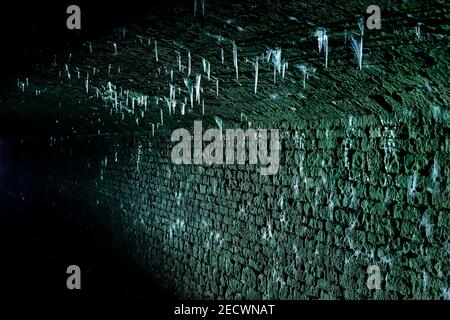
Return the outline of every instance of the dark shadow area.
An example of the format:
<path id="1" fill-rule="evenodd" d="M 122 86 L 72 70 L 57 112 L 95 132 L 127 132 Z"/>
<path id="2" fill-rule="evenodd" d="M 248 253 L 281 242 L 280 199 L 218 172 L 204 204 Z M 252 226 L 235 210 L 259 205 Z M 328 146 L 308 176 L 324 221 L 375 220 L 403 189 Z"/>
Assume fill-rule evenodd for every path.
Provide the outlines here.
<path id="1" fill-rule="evenodd" d="M 37 64 L 51 63 L 54 55 L 76 47 L 85 41 L 94 39 L 124 26 L 129 23 L 138 21 L 144 17 L 146 13 L 158 10 L 167 10 L 175 0 L 167 0 L 162 3 L 155 1 L 139 1 L 133 0 L 124 2 L 100 0 L 92 1 L 81 0 L 73 1 L 64 0 L 60 1 L 50 0 L 37 1 L 25 0 L 23 1 L 9 1 L 2 4 L 0 26 L 2 33 L 2 51 L 0 85 L 6 83 L 16 77 L 23 77 L 37 69 Z M 81 10 L 81 30 L 69 30 L 66 26 L 67 19 L 70 15 L 65 12 L 70 5 L 78 5 Z"/>
<path id="2" fill-rule="evenodd" d="M 175 299 L 172 295 L 132 269 L 117 257 L 80 230 L 61 218 L 64 214 L 51 206 L 31 200 L 22 194 L 16 194 L 1 186 L 0 199 L 0 250 L 2 254 L 1 266 L 3 302 L 14 303 L 21 301 L 38 302 L 71 302 L 78 301 L 85 302 L 115 300 L 123 299 L 127 301 L 139 301 L 148 306 L 165 306 Z M 67 275 L 66 270 L 69 265 L 78 265 L 81 270 L 81 290 L 68 290 L 66 286 Z"/>

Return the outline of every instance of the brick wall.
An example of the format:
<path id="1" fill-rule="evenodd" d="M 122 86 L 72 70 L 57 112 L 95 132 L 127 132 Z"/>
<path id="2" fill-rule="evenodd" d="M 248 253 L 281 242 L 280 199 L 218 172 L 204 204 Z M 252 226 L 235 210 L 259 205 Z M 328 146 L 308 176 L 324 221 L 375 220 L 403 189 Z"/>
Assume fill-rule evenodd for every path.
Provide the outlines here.
<path id="1" fill-rule="evenodd" d="M 258 173 L 259 165 L 228 165 L 222 166 L 172 165 L 170 133 L 162 133 L 156 137 L 139 135 L 101 136 L 51 139 L 48 154 L 48 191 L 55 202 L 66 207 L 68 214 L 82 222 L 117 252 L 143 271 L 184 298 L 275 299 L 346 298 L 350 299 L 449 298 L 450 245 L 449 241 L 450 177 L 449 159 L 450 151 L 450 115 L 443 109 L 432 107 L 427 113 L 409 111 L 393 116 L 373 116 L 300 122 L 260 123 L 252 126 L 279 128 L 282 139 L 281 163 L 277 176 L 263 176 Z M 366 268 L 371 265 L 379 266 L 382 277 L 382 290 L 368 290 Z"/>

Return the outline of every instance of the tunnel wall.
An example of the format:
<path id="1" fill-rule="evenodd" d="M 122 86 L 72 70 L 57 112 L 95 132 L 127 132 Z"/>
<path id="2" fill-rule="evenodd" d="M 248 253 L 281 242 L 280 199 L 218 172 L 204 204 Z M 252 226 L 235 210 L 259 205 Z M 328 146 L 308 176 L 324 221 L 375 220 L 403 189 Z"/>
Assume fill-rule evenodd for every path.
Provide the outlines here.
<path id="1" fill-rule="evenodd" d="M 349 299 L 448 298 L 450 247 L 448 242 L 450 198 L 450 171 L 448 167 L 450 150 L 449 115 L 436 107 L 425 114 L 408 111 L 396 116 L 374 116 L 267 124 L 280 129 L 281 143 L 281 163 L 278 175 L 262 176 L 258 172 L 259 165 L 235 165 L 213 166 L 172 164 L 170 154 L 173 144 L 163 135 L 112 135 L 50 139 L 48 156 L 51 170 L 48 175 L 46 192 L 74 218 L 81 222 L 122 256 L 132 260 L 134 265 L 183 298 L 278 299 L 345 298 Z M 381 290 L 369 290 L 366 285 L 369 265 L 379 266 L 381 273 Z"/>

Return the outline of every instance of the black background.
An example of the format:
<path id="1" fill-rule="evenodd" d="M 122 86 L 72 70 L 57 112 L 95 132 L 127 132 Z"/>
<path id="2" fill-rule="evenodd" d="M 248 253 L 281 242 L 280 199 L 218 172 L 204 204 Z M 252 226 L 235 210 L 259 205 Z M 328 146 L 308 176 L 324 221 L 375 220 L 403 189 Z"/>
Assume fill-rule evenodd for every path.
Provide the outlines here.
<path id="1" fill-rule="evenodd" d="M 112 1 L 100 0 L 95 1 L 81 0 L 71 1 L 65 0 L 57 1 L 43 0 L 45 1 L 17 0 L 2 3 L 0 7 L 1 17 L 0 22 L 1 38 L 1 59 L 0 72 L 2 81 L 10 81 L 32 70 L 38 62 L 50 59 L 55 54 L 76 46 L 83 40 L 96 38 L 128 23 L 139 20 L 147 13 L 170 7 L 176 1 L 172 0 L 157 1 L 153 0 L 142 1 L 132 0 L 120 1 L 116 0 Z M 77 4 L 81 10 L 81 30 L 67 30 L 66 21 L 69 16 L 66 12 L 68 5 Z"/>

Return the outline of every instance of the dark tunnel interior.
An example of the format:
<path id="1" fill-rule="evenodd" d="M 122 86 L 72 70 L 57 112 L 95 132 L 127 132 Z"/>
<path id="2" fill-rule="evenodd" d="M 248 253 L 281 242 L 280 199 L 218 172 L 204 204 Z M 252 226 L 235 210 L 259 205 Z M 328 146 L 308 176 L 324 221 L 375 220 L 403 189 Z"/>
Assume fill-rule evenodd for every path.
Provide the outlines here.
<path id="1" fill-rule="evenodd" d="M 2 3 L 0 78 L 0 289 L 5 301 L 63 302 L 126 301 L 185 316 L 197 309 L 173 309 L 181 301 L 248 301 L 256 304 L 271 301 L 348 300 L 450 300 L 450 214 L 449 3 L 440 0 L 366 1 L 175 0 L 157 1 L 23 1 Z M 81 28 L 69 29 L 70 5 L 79 6 Z M 72 276 L 68 266 L 81 269 L 81 279 Z"/>

